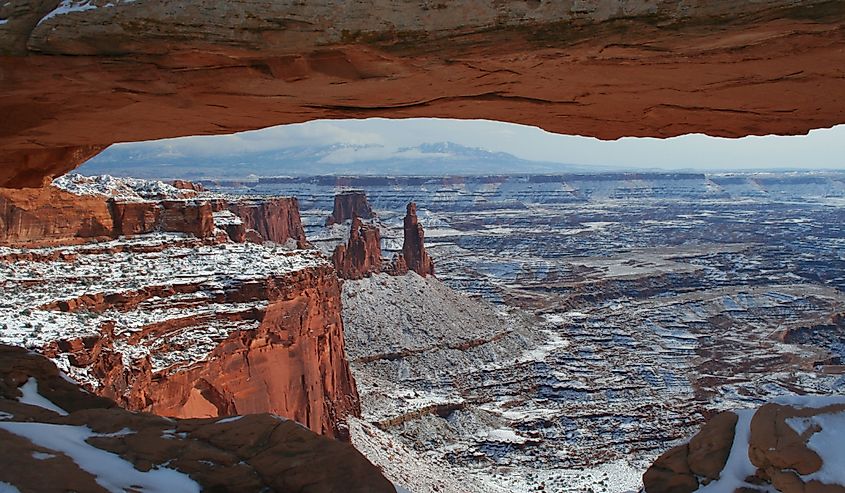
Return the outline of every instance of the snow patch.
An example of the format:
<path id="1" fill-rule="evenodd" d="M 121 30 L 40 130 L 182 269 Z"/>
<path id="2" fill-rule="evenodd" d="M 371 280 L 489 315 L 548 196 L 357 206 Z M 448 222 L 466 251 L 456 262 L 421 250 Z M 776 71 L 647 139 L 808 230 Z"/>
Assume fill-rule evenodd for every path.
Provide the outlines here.
<path id="1" fill-rule="evenodd" d="M 187 475 L 176 470 L 163 467 L 156 467 L 146 472 L 139 471 L 129 462 L 117 455 L 95 447 L 86 442 L 88 438 L 103 436 L 94 432 L 89 427 L 38 423 L 16 423 L 2 422 L 0 428 L 6 431 L 25 438 L 39 446 L 63 453 L 72 459 L 80 468 L 93 475 L 97 483 L 110 492 L 141 491 L 148 493 L 167 493 L 176 491 L 188 493 L 201 491 L 200 486 Z"/>
<path id="2" fill-rule="evenodd" d="M 18 400 L 22 403 L 43 408 L 56 413 L 62 416 L 66 416 L 69 414 L 65 410 L 59 407 L 38 393 L 38 382 L 34 377 L 30 377 L 24 385 L 20 389 L 23 395 Z"/>

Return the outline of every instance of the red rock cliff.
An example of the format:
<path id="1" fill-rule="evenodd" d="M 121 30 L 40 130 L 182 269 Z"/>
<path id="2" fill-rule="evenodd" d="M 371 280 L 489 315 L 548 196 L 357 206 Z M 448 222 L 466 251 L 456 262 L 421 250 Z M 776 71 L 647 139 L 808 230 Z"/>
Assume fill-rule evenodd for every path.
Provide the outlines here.
<path id="1" fill-rule="evenodd" d="M 167 419 L 145 413 L 135 413 L 116 407 L 114 402 L 91 394 L 62 377 L 53 363 L 20 347 L 0 345 L 0 410 L 3 414 L 0 437 L 3 449 L 0 465 L 0 483 L 13 486 L 14 491 L 56 492 L 61 491 L 100 492 L 104 481 L 120 491 L 146 489 L 132 486 L 143 474 L 128 478 L 105 471 L 95 472 L 81 467 L 64 453 L 53 451 L 46 460 L 36 453 L 46 451 L 36 440 L 21 433 L 21 429 L 48 426 L 55 432 L 71 431 L 65 443 L 90 449 L 95 453 L 111 453 L 130 463 L 139 471 L 148 471 L 151 464 L 166 464 L 154 469 L 169 473 L 170 491 L 187 491 L 173 483 L 173 476 L 183 475 L 196 483 L 200 491 L 234 491 L 393 493 L 395 489 L 379 470 L 349 444 L 319 436 L 297 424 L 268 414 L 258 414 L 221 420 L 217 418 L 182 420 Z M 69 415 L 63 416 L 52 410 L 18 401 L 24 394 L 24 385 Z M 92 436 L 78 435 L 79 426 L 85 426 Z"/>
<path id="2" fill-rule="evenodd" d="M 266 307 L 163 320 L 146 325 L 131 335 L 116 336 L 109 325 L 104 325 L 99 336 L 57 340 L 47 346 L 46 353 L 50 358 L 65 354 L 73 366 L 86 369 L 97 381 L 97 393 L 114 400 L 128 409 L 182 418 L 268 412 L 296 420 L 316 432 L 340 438 L 346 437 L 342 423 L 346 416 L 361 414 L 356 387 L 345 356 L 341 315 L 339 282 L 331 265 L 294 271 L 282 277 L 245 281 L 203 303 L 253 303 L 257 300 L 268 300 Z M 65 311 L 83 309 L 98 312 L 110 309 L 126 312 L 153 298 L 161 298 L 166 305 L 170 296 L 197 292 L 199 286 L 182 285 L 172 288 L 154 287 L 107 296 L 86 296 L 82 299 L 65 301 L 41 308 Z M 152 343 L 151 355 L 175 351 L 199 355 L 189 358 L 189 363 L 155 369 L 150 358 L 133 359 L 126 351 L 127 345 L 141 348 Z M 220 326 L 236 327 L 250 320 L 257 325 L 243 330 L 235 330 L 226 336 L 214 336 Z M 194 342 L 180 334 L 197 333 L 200 341 Z M 210 347 L 202 341 L 210 336 L 216 341 Z M 161 346 L 157 341 L 170 341 Z"/>
<path id="3" fill-rule="evenodd" d="M 373 225 L 364 225 L 358 216 L 354 216 L 352 221 L 349 238 L 346 244 L 338 245 L 334 251 L 332 259 L 339 276 L 346 279 L 359 279 L 381 271 L 382 262 L 381 255 L 381 242 L 379 228 Z"/>
<path id="4" fill-rule="evenodd" d="M 416 212 L 416 204 L 412 202 L 407 205 L 407 213 L 404 219 L 404 239 L 402 252 L 407 268 L 416 272 L 421 276 L 434 275 L 434 267 L 433 262 L 425 249 L 424 240 L 424 231 L 423 226 L 419 224 Z"/>
<path id="5" fill-rule="evenodd" d="M 0 245 L 10 245 L 43 246 L 83 242 L 95 238 L 106 238 L 114 235 L 114 226 L 109 207 L 105 199 L 101 197 L 78 196 L 54 187 L 47 187 L 38 189 L 0 189 Z"/>
<path id="6" fill-rule="evenodd" d="M 298 200 L 294 197 L 278 197 L 266 199 L 242 199 L 228 204 L 228 208 L 241 219 L 245 228 L 254 230 L 265 240 L 283 244 L 290 239 L 295 239 L 300 247 L 306 245 L 306 239 L 300 216 Z"/>
<path id="7" fill-rule="evenodd" d="M 370 219 L 375 216 L 367 199 L 366 193 L 362 191 L 349 191 L 340 193 L 335 195 L 333 210 L 331 214 L 327 219 L 326 224 L 329 225 L 341 223 L 356 216 L 365 219 Z"/>

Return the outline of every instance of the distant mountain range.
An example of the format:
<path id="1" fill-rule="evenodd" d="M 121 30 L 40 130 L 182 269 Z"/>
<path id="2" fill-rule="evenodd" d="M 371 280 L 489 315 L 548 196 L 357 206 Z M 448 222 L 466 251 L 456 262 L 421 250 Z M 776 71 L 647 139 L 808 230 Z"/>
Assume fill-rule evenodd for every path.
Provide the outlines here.
<path id="1" fill-rule="evenodd" d="M 467 147 L 450 142 L 437 142 L 411 147 L 392 149 L 376 145 L 337 145 L 292 147 L 268 151 L 211 156 L 198 156 L 173 152 L 165 146 L 142 145 L 113 146 L 80 167 L 77 172 L 87 175 L 109 174 L 115 176 L 129 176 L 141 178 L 226 179 L 244 178 L 254 176 L 369 175 L 406 175 L 429 176 L 519 173 L 523 174 L 610 171 L 615 168 L 523 160 L 508 153 L 491 152 L 478 148 Z"/>

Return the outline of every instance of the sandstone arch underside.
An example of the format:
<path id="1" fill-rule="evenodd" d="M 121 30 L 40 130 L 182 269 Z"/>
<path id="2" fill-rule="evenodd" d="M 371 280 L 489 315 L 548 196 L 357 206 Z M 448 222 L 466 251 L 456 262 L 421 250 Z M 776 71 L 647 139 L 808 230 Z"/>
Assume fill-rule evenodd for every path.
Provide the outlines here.
<path id="1" fill-rule="evenodd" d="M 48 178 L 68 171 L 112 143 L 197 134 L 220 134 L 321 118 L 406 117 L 486 118 L 535 125 L 550 131 L 611 139 L 623 136 L 667 137 L 694 132 L 731 137 L 766 134 L 796 134 L 845 122 L 845 2 L 817 0 L 734 1 L 730 0 L 503 1 L 495 0 L 397 2 L 385 0 L 347 2 L 234 0 L 225 2 L 161 0 L 11 0 L 0 6 L 0 187 L 40 186 Z"/>

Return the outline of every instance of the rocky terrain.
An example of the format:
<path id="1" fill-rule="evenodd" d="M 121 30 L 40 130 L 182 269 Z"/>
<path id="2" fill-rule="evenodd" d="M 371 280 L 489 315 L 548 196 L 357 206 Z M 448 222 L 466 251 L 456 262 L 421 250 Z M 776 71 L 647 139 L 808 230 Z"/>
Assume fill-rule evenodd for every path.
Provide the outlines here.
<path id="1" fill-rule="evenodd" d="M 835 0 L 789 0 L 738 2 L 732 0 L 569 2 L 457 0 L 394 3 L 378 0 L 339 6 L 336 1 L 294 2 L 247 0 L 214 3 L 176 0 L 24 0 L 0 5 L 0 69 L 4 73 L 0 113 L 6 116 L 0 124 L 0 187 L 39 186 L 75 167 L 110 144 L 184 135 L 219 134 L 320 118 L 413 117 L 484 118 L 539 126 L 550 131 L 609 139 L 624 136 L 665 137 L 696 132 L 725 136 L 795 134 L 843 123 L 843 4 Z"/>
<path id="2" fill-rule="evenodd" d="M 330 262 L 314 250 L 293 250 L 263 238 L 263 234 L 285 242 L 292 231 L 304 240 L 295 200 L 272 198 L 267 201 L 230 199 L 219 195 L 181 199 L 153 197 L 170 193 L 196 193 L 154 182 L 76 178 L 57 182 L 59 193 L 80 197 L 77 209 L 82 212 L 88 198 L 109 206 L 139 204 L 148 210 L 159 211 L 160 218 L 126 236 L 110 231 L 117 239 L 77 238 L 87 243 L 39 248 L 0 247 L 0 277 L 5 295 L 0 311 L 0 342 L 26 347 L 49 356 L 60 368 L 95 393 L 111 398 L 127 409 L 178 417 L 199 417 L 268 412 L 294 419 L 319 433 L 346 438 L 345 417 L 360 414 L 357 392 L 346 361 L 340 312 L 340 285 Z M 202 211 L 212 231 L 197 230 L 198 218 L 186 219 L 184 231 L 172 232 L 168 205 L 179 203 L 183 210 Z M 222 228 L 241 224 L 262 243 L 236 243 Z M 66 216 L 42 214 L 40 210 L 18 215 L 35 224 L 66 224 Z M 13 230 L 19 223 L 9 222 L 6 229 Z"/>
<path id="3" fill-rule="evenodd" d="M 845 410 L 845 399 L 841 396 L 809 396 L 782 398 L 758 408 L 719 414 L 710 421 L 689 441 L 666 452 L 649 469 L 644 476 L 645 488 L 649 491 L 691 492 L 696 491 L 741 491 L 756 492 L 776 490 L 785 493 L 799 493 L 812 491 L 822 493 L 837 493 L 845 491 L 845 457 L 841 440 Z"/>
<path id="4" fill-rule="evenodd" d="M 79 492 L 136 491 L 168 493 L 209 491 L 362 492 L 396 492 L 392 484 L 351 445 L 319 436 L 293 421 L 271 414 L 195 419 L 173 419 L 121 409 L 112 401 L 86 392 L 46 359 L 21 348 L 0 345 L 0 442 L 4 445 L 0 467 L 0 491 Z"/>
<path id="5" fill-rule="evenodd" d="M 380 276 L 344 284 L 344 315 L 351 366 L 359 381 L 364 419 L 379 429 L 356 423 L 355 430 L 369 448 L 387 447 L 398 457 L 425 458 L 445 473 L 422 488 L 463 491 L 584 491 L 622 492 L 639 489 L 641 475 L 658 455 L 692 435 L 704 421 L 722 411 L 753 407 L 788 394 L 841 394 L 845 380 L 842 364 L 843 295 L 841 206 L 845 198 L 842 174 L 824 173 L 702 175 L 681 173 L 511 177 L 381 178 L 377 177 L 305 178 L 286 184 L 264 182 L 238 192 L 283 193 L 297 186 L 306 230 L 319 249 L 341 242 L 342 231 L 323 226 L 333 191 L 348 185 L 365 190 L 377 214 L 385 254 L 401 251 L 402 205 L 415 200 L 440 281 Z M 494 312 L 528 311 L 538 318 L 527 325 L 541 331 L 516 346 L 508 339 L 480 344 L 479 355 L 458 349 L 464 342 L 449 337 L 489 339 L 503 323 L 480 316 L 477 296 L 495 304 Z M 418 300 L 433 300 L 460 323 L 453 327 L 436 314 L 426 312 Z M 476 298 L 452 299 L 434 286 L 450 286 Z M 370 362 L 356 347 L 381 354 Z M 428 332 L 440 330 L 453 334 L 440 341 Z M 408 473 L 386 468 L 397 482 Z M 508 356 L 489 356 L 503 347 Z"/>

